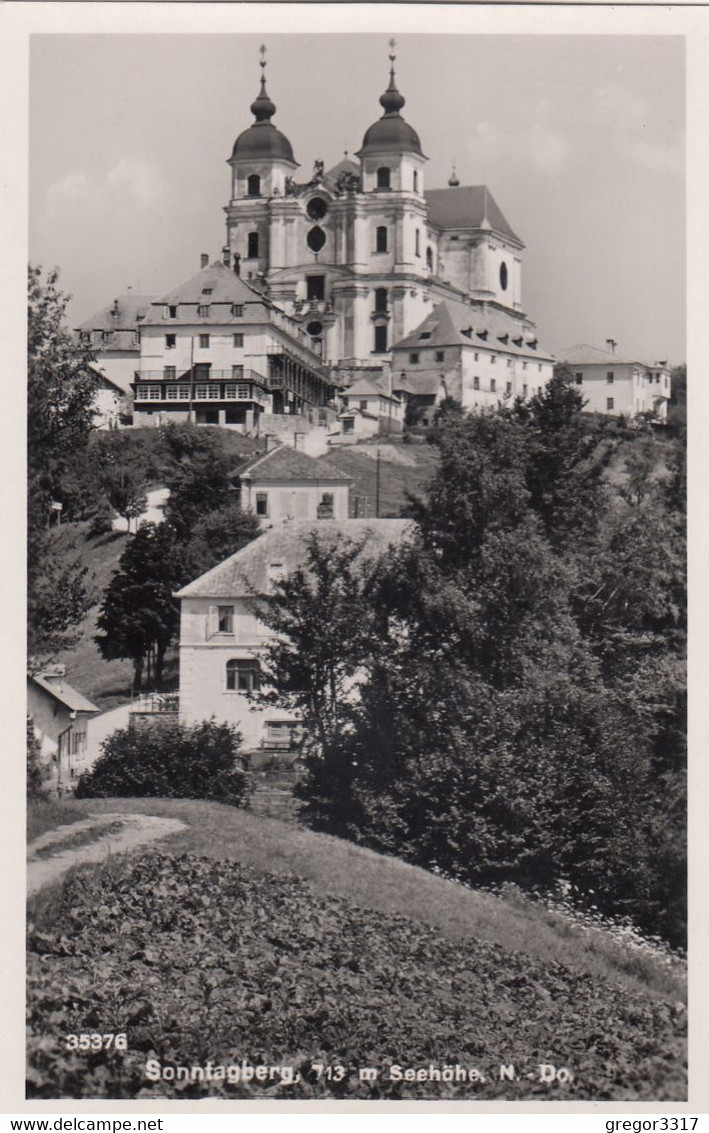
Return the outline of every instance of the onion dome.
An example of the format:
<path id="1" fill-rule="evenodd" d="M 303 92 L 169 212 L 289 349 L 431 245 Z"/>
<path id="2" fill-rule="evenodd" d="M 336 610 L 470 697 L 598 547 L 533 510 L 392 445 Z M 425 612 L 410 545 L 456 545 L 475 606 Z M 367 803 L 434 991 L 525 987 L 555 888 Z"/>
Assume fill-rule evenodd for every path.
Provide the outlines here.
<path id="1" fill-rule="evenodd" d="M 234 144 L 231 160 L 283 160 L 296 165 L 290 141 L 270 121 L 277 109 L 267 92 L 264 69 L 266 65 L 265 58 L 265 48 L 262 47 L 260 65 L 262 69 L 259 92 L 250 109 L 255 119 L 254 123 L 239 135 Z"/>
<path id="2" fill-rule="evenodd" d="M 388 153 L 414 153 L 423 157 L 420 140 L 417 133 L 402 117 L 400 112 L 405 104 L 405 99 L 398 90 L 396 86 L 394 67 L 395 56 L 392 50 L 389 57 L 391 61 L 390 80 L 389 85 L 378 101 L 384 110 L 384 115 L 366 131 L 361 148 L 357 155 L 359 157 Z M 394 40 L 389 44 L 394 47 Z"/>

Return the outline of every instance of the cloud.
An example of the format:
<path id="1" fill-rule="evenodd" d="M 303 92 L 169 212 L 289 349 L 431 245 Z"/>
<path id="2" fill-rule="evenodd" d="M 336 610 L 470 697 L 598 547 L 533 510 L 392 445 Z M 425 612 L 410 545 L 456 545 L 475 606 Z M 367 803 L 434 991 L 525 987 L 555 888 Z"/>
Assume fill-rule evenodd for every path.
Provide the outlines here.
<path id="1" fill-rule="evenodd" d="M 67 202 L 85 201 L 90 198 L 92 190 L 88 179 L 82 171 L 73 171 L 66 175 L 63 179 L 49 186 L 47 193 L 48 205 L 57 206 Z"/>
<path id="2" fill-rule="evenodd" d="M 484 121 L 478 123 L 468 143 L 470 151 L 474 154 L 479 167 L 495 166 L 510 159 L 519 161 L 527 166 L 532 165 L 541 173 L 552 175 L 559 173 L 568 166 L 571 154 L 571 147 L 566 137 L 550 123 L 551 109 L 547 100 L 539 100 L 527 107 L 522 116 L 521 127 L 513 136 L 499 128 L 495 123 Z"/>
<path id="3" fill-rule="evenodd" d="M 153 167 L 144 162 L 124 158 L 106 174 L 106 184 L 109 189 L 122 195 L 128 195 L 133 197 L 137 203 L 148 206 L 157 201 L 161 194 L 162 188 L 159 176 Z"/>
<path id="4" fill-rule="evenodd" d="M 605 129 L 608 137 L 623 154 L 643 167 L 653 172 L 684 176 L 685 168 L 684 137 L 682 133 L 676 134 L 664 141 L 650 140 L 645 136 L 651 115 L 648 105 L 636 95 L 619 86 L 615 85 L 598 88 L 591 110 L 593 121 Z"/>
<path id="5" fill-rule="evenodd" d="M 80 205 L 84 208 L 88 207 L 96 213 L 113 212 L 121 205 L 148 209 L 159 200 L 163 192 L 163 185 L 157 170 L 145 161 L 123 158 L 103 175 L 98 174 L 90 175 L 80 169 L 71 171 L 60 180 L 49 186 L 46 196 L 48 209 L 52 214 Z"/>
<path id="6" fill-rule="evenodd" d="M 569 143 L 560 133 L 538 121 L 536 121 L 527 135 L 527 143 L 529 150 L 529 156 L 539 171 L 551 174 L 558 174 L 568 166 L 570 151 Z"/>

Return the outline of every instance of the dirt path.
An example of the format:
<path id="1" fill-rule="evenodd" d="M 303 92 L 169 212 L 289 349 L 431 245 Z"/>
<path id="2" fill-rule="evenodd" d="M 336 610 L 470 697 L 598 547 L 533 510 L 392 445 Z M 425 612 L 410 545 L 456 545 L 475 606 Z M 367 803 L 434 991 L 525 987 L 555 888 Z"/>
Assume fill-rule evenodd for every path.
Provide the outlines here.
<path id="1" fill-rule="evenodd" d="M 27 859 L 27 892 L 29 896 L 44 886 L 57 880 L 73 866 L 86 863 L 100 863 L 109 857 L 167 836 L 185 828 L 185 823 L 177 819 L 140 814 L 105 813 L 50 831 L 42 835 L 29 845 Z M 62 850 L 62 844 L 74 843 Z M 47 856 L 39 856 L 46 851 L 50 851 Z"/>

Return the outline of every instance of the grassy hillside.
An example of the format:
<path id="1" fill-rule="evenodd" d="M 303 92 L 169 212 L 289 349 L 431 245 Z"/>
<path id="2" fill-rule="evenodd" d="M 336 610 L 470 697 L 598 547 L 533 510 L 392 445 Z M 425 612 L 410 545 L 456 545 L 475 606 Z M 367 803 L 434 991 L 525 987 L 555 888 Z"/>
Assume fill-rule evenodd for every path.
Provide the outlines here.
<path id="1" fill-rule="evenodd" d="M 404 915 L 438 931 L 456 943 L 470 936 L 533 955 L 540 963 L 556 962 L 619 984 L 627 991 L 678 1000 L 684 996 L 684 971 L 682 965 L 672 965 L 663 951 L 634 944 L 629 936 L 569 918 L 523 898 L 517 890 L 509 890 L 504 899 L 470 889 L 395 858 L 388 857 L 346 841 L 228 806 L 195 800 L 123 799 L 80 799 L 58 804 L 33 804 L 29 812 L 31 837 L 62 824 L 80 820 L 89 814 L 144 813 L 180 819 L 188 827 L 162 844 L 177 852 L 237 861 L 259 872 L 275 872 L 298 876 L 322 896 L 345 897 L 363 908 Z"/>
<path id="2" fill-rule="evenodd" d="M 401 517 L 408 502 L 408 495 L 425 496 L 426 487 L 434 475 L 438 464 L 438 452 L 434 446 L 426 444 L 401 444 L 385 443 L 379 446 L 372 444 L 338 447 L 319 459 L 324 466 L 334 468 L 352 478 L 351 497 L 366 498 L 365 516 L 375 516 L 377 463 L 376 458 L 377 448 L 381 453 L 379 465 L 380 489 L 380 517 Z"/>
<path id="3" fill-rule="evenodd" d="M 243 864 L 230 852 L 178 854 L 197 827 L 173 838 L 174 854 L 155 851 L 80 873 L 31 907 L 28 961 L 29 1055 L 28 1096 L 35 1098 L 326 1098 L 668 1101 L 685 1098 L 684 1013 L 678 1005 L 618 987 L 576 965 L 514 949 L 511 939 L 496 943 L 477 931 L 486 899 L 416 869 L 407 888 L 405 866 L 374 855 L 349 857 L 345 899 L 325 892 L 320 875 L 304 882 L 293 869 L 274 873 Z M 287 1068 L 260 1082 L 230 1070 L 232 1079 L 174 1081 L 175 1066 L 240 1065 L 245 1063 Z M 64 1050 L 65 1034 L 99 1031 L 126 1033 L 128 1050 L 88 1052 Z M 468 927 L 459 933 L 431 926 L 430 899 L 438 887 L 437 910 L 467 907 Z M 340 844 L 311 835 L 320 857 L 322 874 L 331 878 Z M 540 1064 L 568 1067 L 566 1081 L 544 1082 Z M 281 849 L 285 828 L 276 822 L 266 826 L 273 856 Z M 439 1081 L 429 1068 L 463 1067 L 463 1078 Z M 497 901 L 500 932 L 507 914 L 504 902 Z M 511 1081 L 500 1075 L 500 1065 L 514 1065 Z M 220 808 L 219 830 L 229 829 L 225 808 Z M 528 935 L 534 942 L 536 926 L 528 920 Z M 362 1079 L 361 1067 L 375 1071 Z M 403 892 L 411 901 L 402 911 Z"/>

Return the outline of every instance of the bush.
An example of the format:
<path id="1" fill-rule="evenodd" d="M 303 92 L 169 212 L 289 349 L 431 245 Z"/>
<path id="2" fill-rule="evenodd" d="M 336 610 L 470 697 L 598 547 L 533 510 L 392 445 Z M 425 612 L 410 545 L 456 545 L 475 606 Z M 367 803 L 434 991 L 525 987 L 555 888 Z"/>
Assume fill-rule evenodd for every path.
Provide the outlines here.
<path id="1" fill-rule="evenodd" d="M 76 789 L 76 797 L 149 797 L 209 799 L 235 806 L 245 806 L 251 790 L 250 777 L 238 752 L 242 737 L 233 727 L 210 720 L 194 725 L 170 724 L 139 729 L 129 728 L 117 731 L 104 742 L 101 755 L 91 771 L 81 776 Z"/>
<path id="2" fill-rule="evenodd" d="M 28 800 L 46 800 L 49 794 L 48 780 L 49 776 L 48 768 L 42 759 L 40 745 L 36 737 L 32 719 L 28 716 L 26 728 L 26 788 Z"/>

